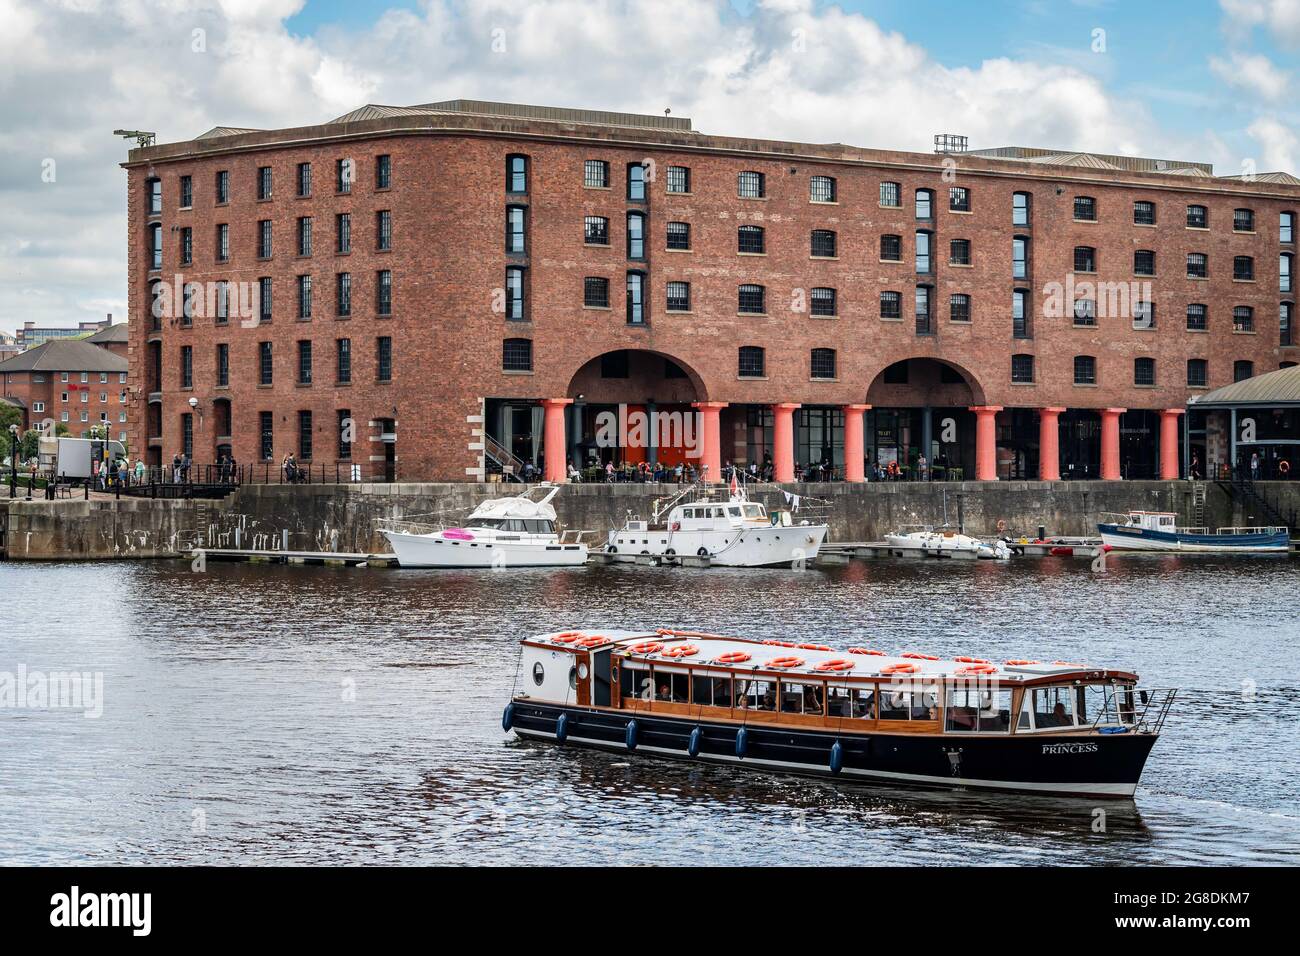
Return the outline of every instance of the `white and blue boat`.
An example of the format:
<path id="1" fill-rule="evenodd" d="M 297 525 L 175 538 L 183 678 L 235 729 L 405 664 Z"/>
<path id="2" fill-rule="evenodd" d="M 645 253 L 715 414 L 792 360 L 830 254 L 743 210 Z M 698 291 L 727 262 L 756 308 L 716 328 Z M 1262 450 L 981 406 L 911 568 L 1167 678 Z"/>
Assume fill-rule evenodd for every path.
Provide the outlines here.
<path id="1" fill-rule="evenodd" d="M 1116 515 L 1124 521 L 1098 524 L 1103 546 L 1110 549 L 1131 551 L 1261 553 L 1288 552 L 1290 545 L 1288 529 L 1284 527 L 1224 527 L 1212 531 L 1208 528 L 1177 527 L 1175 513 L 1132 511 L 1125 515 Z"/>

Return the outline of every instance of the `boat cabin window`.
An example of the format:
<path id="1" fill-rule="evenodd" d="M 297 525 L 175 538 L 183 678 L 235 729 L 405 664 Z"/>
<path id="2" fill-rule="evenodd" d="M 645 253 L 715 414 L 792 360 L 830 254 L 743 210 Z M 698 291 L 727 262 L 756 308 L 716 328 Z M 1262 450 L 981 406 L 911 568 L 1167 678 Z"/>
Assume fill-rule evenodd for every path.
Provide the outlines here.
<path id="1" fill-rule="evenodd" d="M 973 687 L 950 688 L 947 709 L 946 730 L 953 732 L 993 732 L 1006 733 L 1010 731 L 1010 714 L 1012 703 L 1012 693 L 1010 689 L 996 689 Z"/>
<path id="2" fill-rule="evenodd" d="M 689 678 L 687 674 L 666 672 L 656 669 L 654 673 L 655 700 L 667 702 L 685 703 L 689 702 Z"/>
<path id="3" fill-rule="evenodd" d="M 729 516 L 734 517 L 741 517 L 742 513 L 740 506 L 729 506 L 727 510 Z"/>
<path id="4" fill-rule="evenodd" d="M 731 677 L 718 676 L 694 676 L 693 681 L 693 692 L 692 703 L 696 705 L 711 706 L 730 708 L 732 703 Z"/>
<path id="5" fill-rule="evenodd" d="M 924 688 L 920 685 L 903 684 L 887 686 L 880 689 L 879 720 L 928 720 L 937 718 L 937 699 L 934 690 Z"/>
<path id="6" fill-rule="evenodd" d="M 762 518 L 763 516 L 761 504 L 745 504 L 743 507 L 745 517 L 750 518 Z"/>
<path id="7" fill-rule="evenodd" d="M 1038 730 L 1075 726 L 1076 701 L 1080 690 L 1072 686 L 1060 686 L 1032 689 L 1032 705 L 1034 728 Z"/>
<path id="8" fill-rule="evenodd" d="M 549 534 L 554 533 L 554 522 L 543 519 L 519 519 L 479 518 L 467 523 L 467 527 L 472 528 L 494 529 L 514 533 Z"/>
<path id="9" fill-rule="evenodd" d="M 1097 684 L 1082 687 L 1082 698 L 1079 702 L 1078 721 L 1081 725 L 1111 726 L 1121 724 L 1130 724 L 1134 723 L 1133 690 L 1131 686 L 1117 686 Z"/>
<path id="10" fill-rule="evenodd" d="M 777 686 L 775 681 L 751 680 L 738 680 L 736 680 L 736 707 L 762 711 L 775 711 Z"/>
<path id="11" fill-rule="evenodd" d="M 637 698 L 648 701 L 652 695 L 652 687 L 649 668 L 642 665 L 634 665 L 626 662 L 622 667 L 621 674 L 621 694 L 624 699 L 632 699 Z"/>
<path id="12" fill-rule="evenodd" d="M 781 686 L 781 710 L 785 713 L 799 713 L 820 716 L 824 715 L 824 686 L 819 683 L 794 683 L 782 681 Z"/>
<path id="13" fill-rule="evenodd" d="M 827 692 L 827 715 L 833 717 L 875 719 L 875 690 L 871 688 L 859 688 L 830 686 Z"/>

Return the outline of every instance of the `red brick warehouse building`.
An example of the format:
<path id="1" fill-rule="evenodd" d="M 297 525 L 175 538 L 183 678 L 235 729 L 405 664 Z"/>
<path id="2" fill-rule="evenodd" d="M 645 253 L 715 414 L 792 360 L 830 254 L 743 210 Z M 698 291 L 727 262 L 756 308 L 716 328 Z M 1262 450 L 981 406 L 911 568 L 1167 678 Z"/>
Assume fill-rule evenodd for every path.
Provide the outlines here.
<path id="1" fill-rule="evenodd" d="M 600 447 L 597 415 L 615 408 L 700 412 L 703 459 L 715 477 L 721 463 L 773 459 L 778 479 L 790 480 L 797 464 L 830 460 L 847 479 L 860 479 L 866 462 L 938 460 L 963 477 L 1174 477 L 1192 448 L 1208 461 L 1203 422 L 1183 431 L 1179 415 L 1190 395 L 1293 362 L 1293 261 L 1300 181 L 1286 174 L 1218 178 L 1207 164 L 1019 148 L 970 152 L 948 139 L 935 154 L 710 136 L 680 118 L 457 101 L 406 108 L 368 106 L 320 126 L 268 131 L 217 128 L 191 141 L 132 150 L 128 161 L 129 287 L 135 442 L 156 464 L 185 449 L 200 463 L 232 450 L 240 460 L 360 464 L 366 477 L 472 480 L 528 458 L 556 478 L 570 461 L 680 458 L 681 448 Z"/>

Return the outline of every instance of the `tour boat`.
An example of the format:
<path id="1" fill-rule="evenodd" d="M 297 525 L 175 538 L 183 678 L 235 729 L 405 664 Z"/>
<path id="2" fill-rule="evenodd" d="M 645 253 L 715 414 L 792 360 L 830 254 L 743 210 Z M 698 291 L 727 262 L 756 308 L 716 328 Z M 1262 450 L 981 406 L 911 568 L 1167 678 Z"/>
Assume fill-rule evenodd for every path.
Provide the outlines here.
<path id="1" fill-rule="evenodd" d="M 966 656 L 949 659 L 912 651 L 894 655 L 859 646 L 836 651 L 823 644 L 735 638 L 689 631 L 581 629 L 523 638 L 513 697 L 503 713 L 503 728 L 524 737 L 571 745 L 861 781 L 922 786 L 1094 797 L 1130 798 L 1176 694 L 1174 690 L 1139 690 L 1133 672 L 1093 664 L 1017 659 L 997 662 Z"/>
<path id="2" fill-rule="evenodd" d="M 581 566 L 588 560 L 588 546 L 581 541 L 581 532 L 556 533 L 556 511 L 550 503 L 559 490 L 559 486 L 540 485 L 519 496 L 487 499 L 474 509 L 462 526 L 421 533 L 391 528 L 379 529 L 392 546 L 400 566 L 411 568 L 497 568 Z M 539 491 L 545 492 L 541 498 L 532 497 Z"/>
<path id="3" fill-rule="evenodd" d="M 1227 527 L 1218 529 L 1177 527 L 1175 513 L 1138 511 L 1131 511 L 1125 515 L 1115 516 L 1124 518 L 1123 522 L 1098 524 L 1102 543 L 1112 549 L 1170 552 L 1222 552 L 1263 553 L 1286 552 L 1290 546 L 1288 529 L 1284 527 Z"/>
<path id="4" fill-rule="evenodd" d="M 885 535 L 885 541 L 892 555 L 898 557 L 908 557 L 1008 559 L 1012 553 L 1005 540 L 1000 538 L 990 545 L 974 537 L 947 529 L 928 530 L 902 531 Z"/>
<path id="5" fill-rule="evenodd" d="M 741 567 L 786 566 L 814 560 L 830 529 L 826 524 L 797 520 L 789 509 L 768 511 L 762 503 L 751 501 L 733 477 L 728 500 L 715 499 L 709 489 L 691 486 L 665 502 L 656 501 L 650 521 L 630 516 L 622 528 L 611 532 L 604 552 L 618 561 L 635 561 L 639 555 L 671 560 L 684 555 L 708 557 L 710 565 Z"/>

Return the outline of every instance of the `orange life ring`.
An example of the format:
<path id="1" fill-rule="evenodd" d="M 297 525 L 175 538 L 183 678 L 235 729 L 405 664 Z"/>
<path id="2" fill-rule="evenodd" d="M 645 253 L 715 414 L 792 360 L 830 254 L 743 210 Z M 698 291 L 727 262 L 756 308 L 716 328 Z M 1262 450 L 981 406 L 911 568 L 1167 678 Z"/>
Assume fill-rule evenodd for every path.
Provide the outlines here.
<path id="1" fill-rule="evenodd" d="M 751 660 L 751 655 L 742 651 L 735 651 L 725 653 L 716 658 L 714 662 L 725 664 L 741 663 Z"/>
<path id="2" fill-rule="evenodd" d="M 997 523 L 997 530 L 1000 534 L 1005 533 L 1007 526 L 1007 522 L 1003 519 L 999 519 Z"/>
<path id="3" fill-rule="evenodd" d="M 845 659 L 830 659 L 815 665 L 813 669 L 820 672 L 840 672 L 852 670 L 855 666 L 853 661 Z"/>
<path id="4" fill-rule="evenodd" d="M 1278 470 L 1281 475 L 1289 474 L 1290 468 L 1289 461 L 1284 459 L 1278 463 Z"/>
<path id="5" fill-rule="evenodd" d="M 582 632 L 576 631 L 560 633 L 551 639 L 556 643 L 569 644 L 573 643 L 583 636 Z"/>
<path id="6" fill-rule="evenodd" d="M 1042 662 L 1037 660 L 1019 659 L 1006 660 L 1004 664 L 1011 666 L 1021 666 L 1038 664 Z"/>
<path id="7" fill-rule="evenodd" d="M 786 647 L 787 648 L 795 648 L 797 644 L 791 641 L 786 641 L 775 639 L 766 639 L 761 642 L 765 645 Z"/>
<path id="8" fill-rule="evenodd" d="M 847 653 L 856 655 L 879 656 L 886 656 L 883 651 L 858 647 L 852 647 L 847 650 Z"/>
<path id="9" fill-rule="evenodd" d="M 884 675 L 897 674 L 909 674 L 919 672 L 919 666 L 911 663 L 898 663 L 896 664 L 888 665 L 880 670 L 880 674 Z"/>
<path id="10" fill-rule="evenodd" d="M 670 527 L 670 531 L 676 532 L 681 530 L 681 522 L 673 522 Z"/>
<path id="11" fill-rule="evenodd" d="M 901 655 L 901 657 L 908 659 L 923 660 L 936 661 L 940 659 L 936 656 L 922 654 L 914 652 L 908 652 Z"/>
<path id="12" fill-rule="evenodd" d="M 830 651 L 833 649 L 826 645 L 820 644 L 802 643 L 797 645 L 799 649 L 822 651 Z"/>
<path id="13" fill-rule="evenodd" d="M 1082 668 L 1088 666 L 1081 663 L 1057 660 L 1052 662 L 1053 665 L 1075 667 Z"/>
<path id="14" fill-rule="evenodd" d="M 699 647 L 695 645 L 685 644 L 670 647 L 662 652 L 661 656 L 665 658 L 677 658 L 693 656 L 699 652 Z"/>
<path id="15" fill-rule="evenodd" d="M 577 642 L 578 646 L 588 648 L 600 646 L 607 642 L 608 639 L 602 635 L 591 635 L 581 638 Z"/>
<path id="16" fill-rule="evenodd" d="M 997 672 L 997 666 L 985 663 L 983 664 L 972 664 L 957 669 L 954 673 L 958 676 L 979 675 L 992 674 Z"/>
<path id="17" fill-rule="evenodd" d="M 957 663 L 980 664 L 982 665 L 991 663 L 987 660 L 968 656 L 960 656 L 952 658 Z"/>
<path id="18" fill-rule="evenodd" d="M 663 643 L 658 641 L 648 640 L 631 646 L 630 650 L 634 653 L 643 654 L 651 654 L 657 652 L 663 647 Z"/>
<path id="19" fill-rule="evenodd" d="M 804 659 L 793 656 L 785 656 L 772 659 L 768 661 L 766 666 L 774 668 L 787 669 L 803 666 L 805 662 Z"/>

